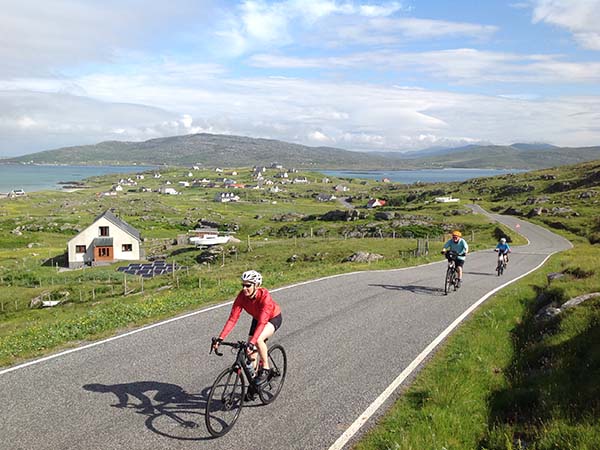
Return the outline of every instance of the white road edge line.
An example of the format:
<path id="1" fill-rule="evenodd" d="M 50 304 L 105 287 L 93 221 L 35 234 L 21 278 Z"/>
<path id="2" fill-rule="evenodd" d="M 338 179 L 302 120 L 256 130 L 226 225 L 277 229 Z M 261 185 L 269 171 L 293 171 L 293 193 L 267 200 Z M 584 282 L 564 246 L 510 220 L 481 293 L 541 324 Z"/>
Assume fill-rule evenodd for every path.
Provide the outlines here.
<path id="1" fill-rule="evenodd" d="M 342 450 L 347 443 L 395 391 L 403 382 L 423 361 L 468 315 L 487 299 L 498 291 L 535 271 L 542 266 L 556 252 L 552 252 L 539 265 L 528 272 L 496 288 L 489 292 L 472 305 L 466 310 L 422 351 L 375 400 L 351 425 L 334 443 L 328 450 Z"/>
<path id="2" fill-rule="evenodd" d="M 205 313 L 209 311 L 231 305 L 234 301 L 229 301 L 224 303 L 209 307 L 180 316 L 169 319 L 118 335 L 82 346 L 71 349 L 34 360 L 2 370 L 0 370 L 0 375 L 2 375 L 40 363 L 73 353 L 94 347 L 144 331 L 176 321 L 181 320 L 199 314 Z M 395 269 L 384 269 L 369 271 L 359 271 L 350 273 L 338 274 L 302 282 L 271 290 L 270 292 L 275 292 L 332 278 L 352 275 L 364 273 L 407 270 L 418 267 L 439 263 L 438 261 L 417 266 L 413 266 Z"/>

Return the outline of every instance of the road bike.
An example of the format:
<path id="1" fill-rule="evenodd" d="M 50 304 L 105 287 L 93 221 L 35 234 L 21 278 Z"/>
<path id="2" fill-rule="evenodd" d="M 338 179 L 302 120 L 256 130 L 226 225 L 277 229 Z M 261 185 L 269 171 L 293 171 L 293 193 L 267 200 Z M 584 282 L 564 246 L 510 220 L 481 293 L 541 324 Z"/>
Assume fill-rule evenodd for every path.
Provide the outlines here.
<path id="1" fill-rule="evenodd" d="M 505 257 L 505 253 L 502 252 L 498 252 L 498 260 L 496 270 L 498 276 L 501 276 L 505 270 L 507 265 Z"/>
<path id="2" fill-rule="evenodd" d="M 448 261 L 448 264 L 444 284 L 444 293 L 446 296 L 452 287 L 455 292 L 458 288 L 458 276 L 456 264 L 456 258 L 459 256 L 457 252 L 451 250 L 444 253 Z"/>
<path id="3" fill-rule="evenodd" d="M 259 371 L 262 365 L 260 360 L 258 364 L 258 370 L 253 369 L 254 362 L 248 355 L 249 344 L 243 340 L 236 342 L 221 342 L 220 345 L 228 346 L 237 351 L 236 357 L 232 365 L 221 372 L 217 377 L 211 388 L 206 405 L 205 416 L 205 423 L 210 434 L 214 437 L 220 437 L 229 432 L 237 420 L 245 403 L 247 394 L 257 393 L 263 405 L 272 403 L 277 397 L 282 389 L 286 374 L 287 366 L 287 358 L 285 350 L 281 345 L 277 344 L 269 348 L 268 353 L 270 372 L 266 381 L 259 385 L 254 382 L 254 373 Z M 217 356 L 224 355 L 215 349 Z M 213 348 L 211 344 L 211 353 Z"/>

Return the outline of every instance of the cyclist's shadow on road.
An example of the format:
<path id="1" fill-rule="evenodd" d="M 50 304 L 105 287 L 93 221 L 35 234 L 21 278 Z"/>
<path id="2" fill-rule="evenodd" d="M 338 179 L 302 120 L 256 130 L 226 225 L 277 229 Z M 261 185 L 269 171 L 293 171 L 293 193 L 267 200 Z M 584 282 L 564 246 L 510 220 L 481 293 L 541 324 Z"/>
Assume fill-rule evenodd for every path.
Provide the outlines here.
<path id="1" fill-rule="evenodd" d="M 153 381 L 141 381 L 137 382 L 109 385 L 95 383 L 83 385 L 83 389 L 92 392 L 115 394 L 117 402 L 109 406 L 122 409 L 129 408 L 134 409 L 136 413 L 146 416 L 145 427 L 156 433 L 171 438 L 181 440 L 204 440 L 210 438 L 204 426 L 204 411 L 210 387 L 197 394 L 192 394 L 185 391 L 178 385 Z"/>
<path id="2" fill-rule="evenodd" d="M 411 285 L 402 285 L 380 284 L 370 284 L 369 286 L 377 287 L 381 287 L 385 289 L 391 290 L 395 290 L 408 291 L 417 294 L 431 294 L 442 295 L 444 292 L 442 288 L 436 288 L 431 286 Z"/>

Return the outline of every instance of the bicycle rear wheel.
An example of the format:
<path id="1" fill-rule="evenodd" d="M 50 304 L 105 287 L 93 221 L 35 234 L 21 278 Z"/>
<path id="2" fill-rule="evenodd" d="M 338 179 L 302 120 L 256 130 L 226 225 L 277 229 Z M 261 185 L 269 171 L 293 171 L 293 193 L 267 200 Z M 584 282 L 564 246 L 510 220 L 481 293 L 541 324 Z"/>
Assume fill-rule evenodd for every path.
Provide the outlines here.
<path id="1" fill-rule="evenodd" d="M 243 406 L 245 390 L 245 380 L 241 372 L 233 368 L 227 368 L 217 378 L 212 387 L 207 401 L 205 413 L 205 423 L 210 434 L 214 437 L 219 437 L 225 435 L 234 425 L 240 413 Z"/>
<path id="2" fill-rule="evenodd" d="M 501 276 L 503 273 L 504 269 L 504 265 L 502 261 L 499 261 L 498 264 L 497 268 L 497 272 L 498 276 Z"/>
<path id="3" fill-rule="evenodd" d="M 271 347 L 268 352 L 269 364 L 271 371 L 268 381 L 261 385 L 258 390 L 259 396 L 263 404 L 268 404 L 274 401 L 279 394 L 283 386 L 285 380 L 287 368 L 287 357 L 285 351 L 281 345 L 278 344 Z"/>

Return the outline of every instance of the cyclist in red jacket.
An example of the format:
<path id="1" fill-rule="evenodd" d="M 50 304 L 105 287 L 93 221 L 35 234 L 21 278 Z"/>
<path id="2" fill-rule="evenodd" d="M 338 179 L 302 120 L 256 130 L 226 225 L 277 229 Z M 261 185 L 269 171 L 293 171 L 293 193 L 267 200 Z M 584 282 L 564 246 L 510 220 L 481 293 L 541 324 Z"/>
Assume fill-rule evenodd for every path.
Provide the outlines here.
<path id="1" fill-rule="evenodd" d="M 262 287 L 262 275 L 253 269 L 243 273 L 241 277 L 242 283 L 242 289 L 234 301 L 230 315 L 220 334 L 213 345 L 215 350 L 235 326 L 243 309 L 253 317 L 249 333 L 248 343 L 250 344 L 250 357 L 256 359 L 256 350 L 262 362 L 262 367 L 254 381 L 259 385 L 267 381 L 270 371 L 268 356 L 268 348 L 265 341 L 281 326 L 282 321 L 281 310 L 279 306 L 272 298 L 268 290 Z"/>

